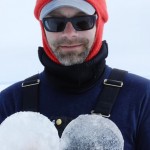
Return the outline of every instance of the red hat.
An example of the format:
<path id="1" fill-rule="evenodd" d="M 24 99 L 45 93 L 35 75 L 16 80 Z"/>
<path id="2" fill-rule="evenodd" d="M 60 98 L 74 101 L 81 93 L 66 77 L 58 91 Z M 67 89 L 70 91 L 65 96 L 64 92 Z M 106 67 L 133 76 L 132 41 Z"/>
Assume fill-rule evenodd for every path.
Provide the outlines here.
<path id="1" fill-rule="evenodd" d="M 49 58 L 55 62 L 60 64 L 60 63 L 53 53 L 50 47 L 49 46 L 45 33 L 43 25 L 41 20 L 44 17 L 49 13 L 55 9 L 59 7 L 65 6 L 69 6 L 74 7 L 88 14 L 94 14 L 93 12 L 97 11 L 96 12 L 98 17 L 96 25 L 97 26 L 96 33 L 95 41 L 91 50 L 86 60 L 87 61 L 93 58 L 99 51 L 101 47 L 102 43 L 102 39 L 103 29 L 104 23 L 108 20 L 108 16 L 106 4 L 105 0 L 37 0 L 36 3 L 34 11 L 35 16 L 39 21 L 41 26 L 42 34 L 43 46 L 45 51 Z M 81 5 L 82 7 L 82 8 L 80 7 Z"/>

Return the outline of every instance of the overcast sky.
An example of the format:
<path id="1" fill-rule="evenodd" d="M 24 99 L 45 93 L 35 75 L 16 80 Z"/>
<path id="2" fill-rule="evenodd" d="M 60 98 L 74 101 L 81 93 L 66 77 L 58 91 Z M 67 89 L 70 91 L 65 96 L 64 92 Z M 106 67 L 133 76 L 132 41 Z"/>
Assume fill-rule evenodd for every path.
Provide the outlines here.
<path id="1" fill-rule="evenodd" d="M 107 40 L 109 47 L 109 56 L 107 59 L 107 63 L 109 66 L 127 70 L 130 72 L 149 78 L 150 78 L 150 0 L 107 0 L 108 9 L 109 15 L 109 20 L 105 25 L 105 29 L 103 39 Z M 35 18 L 34 19 L 33 11 L 35 3 L 35 0 L 27 0 L 23 1 L 19 0 L 14 0 L 12 1 L 1 1 L 0 6 L 0 45 L 0 83 L 5 82 L 12 83 L 23 79 L 27 77 L 42 71 L 43 67 L 40 63 L 38 59 L 37 52 L 38 46 L 42 46 L 41 37 L 41 33 L 39 24 Z"/>

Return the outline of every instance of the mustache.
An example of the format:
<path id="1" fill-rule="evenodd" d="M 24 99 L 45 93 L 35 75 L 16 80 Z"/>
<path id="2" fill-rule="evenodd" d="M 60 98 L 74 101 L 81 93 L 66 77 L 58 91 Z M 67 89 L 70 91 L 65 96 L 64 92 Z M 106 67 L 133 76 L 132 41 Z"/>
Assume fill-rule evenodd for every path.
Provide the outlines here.
<path id="1" fill-rule="evenodd" d="M 53 45 L 55 47 L 59 47 L 61 45 L 68 44 L 66 45 L 80 44 L 84 44 L 85 45 L 89 43 L 89 40 L 84 38 L 80 38 L 68 39 L 67 37 L 63 37 L 65 38 L 62 38 L 54 42 Z"/>

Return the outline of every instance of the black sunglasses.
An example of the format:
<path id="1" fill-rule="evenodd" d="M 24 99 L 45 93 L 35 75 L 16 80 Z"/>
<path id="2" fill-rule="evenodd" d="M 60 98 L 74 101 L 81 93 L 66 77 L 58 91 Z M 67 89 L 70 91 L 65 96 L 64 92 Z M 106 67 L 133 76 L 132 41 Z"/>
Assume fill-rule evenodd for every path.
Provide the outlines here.
<path id="1" fill-rule="evenodd" d="M 67 22 L 71 22 L 73 26 L 76 29 L 74 30 L 81 31 L 88 30 L 93 28 L 95 24 L 96 20 L 96 16 L 94 15 L 87 15 L 85 16 L 79 16 L 70 18 L 60 17 L 49 17 L 43 18 L 43 24 L 45 28 L 48 32 L 60 32 L 64 31 L 64 30 L 66 26 Z"/>

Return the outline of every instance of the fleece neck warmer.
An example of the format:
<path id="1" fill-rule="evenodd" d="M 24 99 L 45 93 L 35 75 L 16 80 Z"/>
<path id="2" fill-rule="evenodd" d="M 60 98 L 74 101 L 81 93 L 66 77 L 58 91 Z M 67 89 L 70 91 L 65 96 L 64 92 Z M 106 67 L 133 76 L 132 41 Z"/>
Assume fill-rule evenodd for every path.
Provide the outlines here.
<path id="1" fill-rule="evenodd" d="M 85 61 L 89 61 L 90 60 L 98 54 L 99 50 L 100 50 L 102 45 L 102 41 L 103 27 L 105 22 L 107 22 L 108 18 L 108 16 L 106 4 L 105 0 L 87 0 L 95 9 L 98 17 L 96 23 L 96 29 L 97 27 L 96 33 L 95 40 L 91 50 L 88 56 Z M 53 0 L 37 0 L 36 3 L 34 11 L 35 17 L 39 20 L 42 32 L 42 38 L 44 50 L 47 56 L 53 61 L 58 64 L 60 64 L 60 63 L 53 53 L 50 47 L 49 46 L 46 36 L 44 28 L 42 22 L 39 17 L 40 17 L 40 13 L 43 7 L 52 1 Z"/>
<path id="2" fill-rule="evenodd" d="M 46 83 L 53 84 L 53 86 L 62 90 L 74 92 L 82 92 L 90 88 L 95 85 L 102 75 L 104 71 L 105 65 L 105 58 L 106 58 L 108 54 L 108 50 L 107 43 L 104 41 L 102 45 L 101 49 L 97 55 L 92 59 L 87 62 L 81 63 L 83 64 L 78 64 L 70 66 L 66 66 L 58 64 L 52 61 L 46 54 L 42 47 L 39 48 L 39 58 L 41 62 L 45 68 L 43 75 L 45 76 L 46 82 Z"/>

